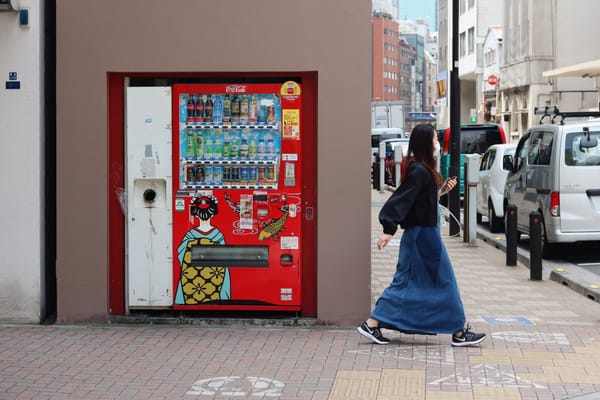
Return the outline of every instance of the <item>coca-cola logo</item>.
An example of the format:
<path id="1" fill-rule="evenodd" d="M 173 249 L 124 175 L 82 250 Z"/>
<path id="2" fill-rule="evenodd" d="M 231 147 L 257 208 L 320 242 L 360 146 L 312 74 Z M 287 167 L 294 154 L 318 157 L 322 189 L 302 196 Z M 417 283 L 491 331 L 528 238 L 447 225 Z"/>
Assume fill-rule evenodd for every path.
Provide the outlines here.
<path id="1" fill-rule="evenodd" d="M 246 93 L 247 90 L 247 86 L 245 85 L 230 85 L 226 87 L 225 92 L 228 93 Z"/>

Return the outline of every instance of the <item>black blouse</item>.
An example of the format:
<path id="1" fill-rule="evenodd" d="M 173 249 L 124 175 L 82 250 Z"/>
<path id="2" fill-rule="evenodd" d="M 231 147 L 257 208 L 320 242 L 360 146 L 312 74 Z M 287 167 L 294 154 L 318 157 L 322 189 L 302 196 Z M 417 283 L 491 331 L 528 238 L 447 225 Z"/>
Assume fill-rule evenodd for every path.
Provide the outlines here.
<path id="1" fill-rule="evenodd" d="M 379 214 L 379 220 L 383 228 L 383 233 L 393 235 L 397 230 L 398 224 L 404 229 L 416 226 L 436 226 L 438 223 L 438 189 L 431 174 L 424 164 L 418 161 L 412 161 L 408 167 L 406 179 L 395 191 L 383 206 Z"/>

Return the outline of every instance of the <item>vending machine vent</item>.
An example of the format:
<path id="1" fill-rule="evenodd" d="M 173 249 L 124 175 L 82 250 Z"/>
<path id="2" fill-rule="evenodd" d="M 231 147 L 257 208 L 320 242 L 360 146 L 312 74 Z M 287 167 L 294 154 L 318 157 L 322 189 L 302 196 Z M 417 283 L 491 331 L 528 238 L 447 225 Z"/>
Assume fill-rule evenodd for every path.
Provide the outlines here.
<path id="1" fill-rule="evenodd" d="M 191 252 L 191 266 L 214 267 L 220 266 L 225 267 L 268 267 L 269 254 L 269 250 L 268 246 L 253 246 L 233 245 L 215 246 L 197 245 L 192 247 Z"/>

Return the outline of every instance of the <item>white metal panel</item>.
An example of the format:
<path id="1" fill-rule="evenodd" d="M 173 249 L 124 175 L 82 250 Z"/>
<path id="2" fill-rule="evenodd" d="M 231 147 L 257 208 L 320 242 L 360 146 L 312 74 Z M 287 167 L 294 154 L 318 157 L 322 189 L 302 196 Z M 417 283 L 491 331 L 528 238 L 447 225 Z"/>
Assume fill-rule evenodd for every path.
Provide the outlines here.
<path id="1" fill-rule="evenodd" d="M 127 91 L 126 110 L 126 153 L 127 233 L 126 238 L 127 268 L 127 303 L 129 307 L 147 308 L 171 306 L 173 302 L 172 287 L 172 166 L 171 87 L 128 87 Z M 143 194 L 152 192 L 156 195 L 153 201 L 146 200 Z"/>

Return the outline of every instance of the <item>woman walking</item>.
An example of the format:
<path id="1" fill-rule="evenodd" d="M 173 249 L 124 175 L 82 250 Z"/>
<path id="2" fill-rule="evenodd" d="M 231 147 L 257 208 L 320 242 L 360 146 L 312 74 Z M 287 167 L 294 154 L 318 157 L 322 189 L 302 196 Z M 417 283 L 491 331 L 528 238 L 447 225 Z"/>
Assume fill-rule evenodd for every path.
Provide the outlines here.
<path id="1" fill-rule="evenodd" d="M 430 124 L 419 124 L 412 130 L 407 155 L 402 164 L 402 183 L 382 207 L 378 218 L 384 230 L 376 245 L 380 250 L 388 244 L 400 225 L 404 230 L 401 240 L 397 268 L 391 284 L 383 292 L 370 316 L 358 329 L 360 334 L 378 344 L 388 344 L 389 340 L 381 332 L 382 327 L 410 334 L 452 334 L 452 346 L 468 346 L 478 344 L 486 338 L 485 334 L 472 332 L 466 324 L 464 309 L 451 263 L 443 243 L 438 225 L 438 196 L 452 189 L 456 183 L 455 178 L 441 185 L 441 176 L 435 169 L 434 153 L 438 143 L 436 132 Z"/>

